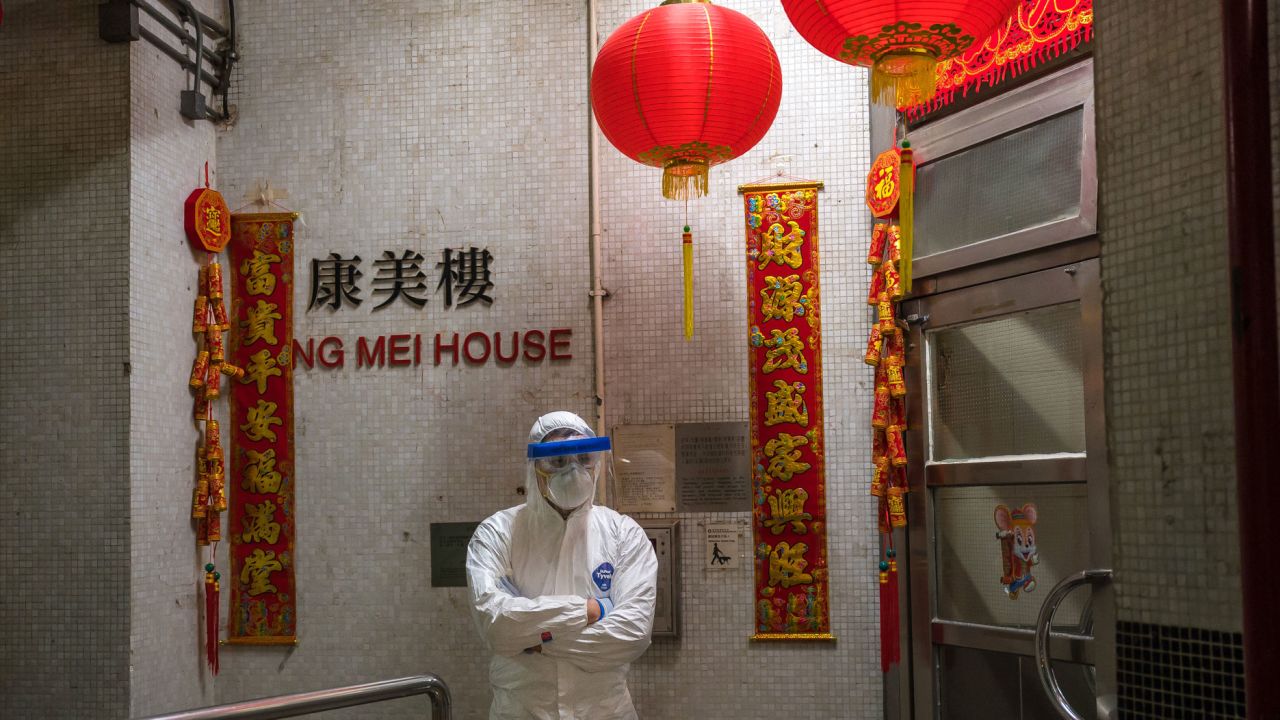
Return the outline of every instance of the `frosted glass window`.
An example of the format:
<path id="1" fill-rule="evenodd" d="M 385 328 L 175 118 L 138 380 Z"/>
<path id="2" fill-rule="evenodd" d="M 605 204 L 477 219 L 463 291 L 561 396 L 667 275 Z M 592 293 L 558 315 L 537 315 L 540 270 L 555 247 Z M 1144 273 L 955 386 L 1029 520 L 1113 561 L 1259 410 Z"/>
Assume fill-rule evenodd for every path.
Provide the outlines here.
<path id="1" fill-rule="evenodd" d="M 929 357 L 931 456 L 934 461 L 1031 454 L 1080 453 L 1085 451 L 1084 409 L 1079 302 L 1073 302 L 929 332 L 926 337 Z"/>
<path id="2" fill-rule="evenodd" d="M 1087 487 L 1083 484 L 1030 484 L 969 487 L 940 487 L 933 490 L 936 546 L 936 605 L 938 618 L 990 625 L 1027 628 L 1034 626 L 1043 598 L 1061 579 L 1088 567 L 1088 536 Z M 995 508 L 1000 505 L 1019 510 L 1029 503 L 1036 506 L 1037 518 L 1033 528 L 1039 563 L 1030 567 L 1036 586 L 1030 591 L 1019 588 L 1017 598 L 1010 598 L 1001 582 L 1004 575 L 1002 546 L 995 520 Z M 1054 618 L 1059 630 L 1075 630 L 1090 592 L 1083 588 L 1069 595 Z"/>
<path id="3" fill-rule="evenodd" d="M 917 259 L 1080 214 L 1082 148 L 1084 112 L 1080 107 L 920 166 L 917 170 L 918 199 L 915 206 L 916 231 L 915 250 Z"/>

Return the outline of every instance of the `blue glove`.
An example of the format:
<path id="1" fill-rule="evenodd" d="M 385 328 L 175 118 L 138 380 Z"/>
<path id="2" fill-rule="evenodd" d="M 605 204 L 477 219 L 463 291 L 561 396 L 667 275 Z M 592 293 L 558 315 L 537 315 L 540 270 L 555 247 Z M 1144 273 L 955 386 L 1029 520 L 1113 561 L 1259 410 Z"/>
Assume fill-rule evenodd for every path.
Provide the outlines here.
<path id="1" fill-rule="evenodd" d="M 499 581 L 500 586 L 510 594 L 516 597 L 523 597 L 523 595 L 508 576 L 503 576 Z"/>
<path id="2" fill-rule="evenodd" d="M 614 611 L 614 604 L 612 600 L 607 597 L 596 598 L 601 610 L 600 619 L 601 621 L 610 613 Z"/>

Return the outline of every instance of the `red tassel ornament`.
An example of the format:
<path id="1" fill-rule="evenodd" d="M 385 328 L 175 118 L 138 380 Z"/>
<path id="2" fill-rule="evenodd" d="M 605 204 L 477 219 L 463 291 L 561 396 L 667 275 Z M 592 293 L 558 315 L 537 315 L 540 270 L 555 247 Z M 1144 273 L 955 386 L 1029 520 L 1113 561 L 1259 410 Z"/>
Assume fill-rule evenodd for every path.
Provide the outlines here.
<path id="1" fill-rule="evenodd" d="M 895 557 L 896 553 L 892 546 L 886 550 L 887 561 L 881 561 L 880 566 L 884 568 L 881 572 L 881 651 L 882 671 L 887 673 L 889 669 L 900 661 L 900 620 L 897 565 Z"/>
<path id="2" fill-rule="evenodd" d="M 893 600 L 889 595 L 889 586 L 888 575 L 889 565 L 887 561 L 880 561 L 879 583 L 880 595 L 880 613 L 881 617 L 880 624 L 881 666 L 882 673 L 887 673 L 890 665 L 890 658 L 888 631 L 889 625 L 887 621 L 888 609 Z"/>
<path id="3" fill-rule="evenodd" d="M 882 672 L 887 673 L 892 666 L 900 662 L 900 621 L 898 576 L 895 550 L 891 544 L 885 549 L 885 559 L 879 562 L 881 662 Z M 892 544 L 892 535 L 888 539 Z"/>
<path id="4" fill-rule="evenodd" d="M 220 585 L 220 573 L 216 572 L 214 563 L 207 563 L 205 567 L 205 574 L 204 587 L 205 593 L 206 647 L 206 658 L 212 674 L 216 676 L 219 671 L 219 649 L 218 644 L 219 634 L 218 630 L 220 609 L 219 597 Z"/>

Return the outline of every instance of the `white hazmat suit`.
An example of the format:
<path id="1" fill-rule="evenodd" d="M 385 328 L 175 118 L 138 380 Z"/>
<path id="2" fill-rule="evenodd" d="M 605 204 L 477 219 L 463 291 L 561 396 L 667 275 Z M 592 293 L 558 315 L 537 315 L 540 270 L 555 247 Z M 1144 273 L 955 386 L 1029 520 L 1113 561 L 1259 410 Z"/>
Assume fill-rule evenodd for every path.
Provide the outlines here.
<path id="1" fill-rule="evenodd" d="M 498 512 L 479 525 L 468 547 L 467 571 L 474 618 L 482 638 L 494 654 L 489 670 L 493 696 L 490 720 L 633 720 L 637 718 L 626 683 L 627 668 L 649 647 L 656 594 L 657 559 L 644 530 L 632 519 L 593 503 L 595 472 L 585 502 L 565 516 L 545 498 L 531 463 L 526 476 L 526 504 Z M 568 430 L 584 438 L 595 437 L 589 426 L 573 413 L 557 412 L 540 417 L 529 434 L 530 445 L 543 442 L 552 431 Z M 606 613 L 589 626 L 587 603 L 594 596 Z"/>

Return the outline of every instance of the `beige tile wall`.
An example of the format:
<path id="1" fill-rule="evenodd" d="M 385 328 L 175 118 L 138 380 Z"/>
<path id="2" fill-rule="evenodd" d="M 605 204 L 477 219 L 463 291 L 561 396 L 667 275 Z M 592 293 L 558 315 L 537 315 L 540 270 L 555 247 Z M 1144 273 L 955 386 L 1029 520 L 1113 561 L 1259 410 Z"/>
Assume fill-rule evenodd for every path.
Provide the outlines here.
<path id="1" fill-rule="evenodd" d="M 1184 0 L 1159 5 L 1121 0 L 1097 2 L 1096 61 L 1098 143 L 1108 429 L 1115 535 L 1116 582 L 1119 620 L 1235 631 L 1240 629 L 1239 548 L 1236 517 L 1226 245 L 1220 18 L 1217 4 Z"/>
<path id="2" fill-rule="evenodd" d="M 129 343 L 129 48 L 99 41 L 94 3 L 9 0 L 0 30 L 0 280 L 0 511 L 0 714 L 15 717 L 121 717 L 128 714 L 129 674 L 130 511 L 128 437 L 130 370 Z"/>

